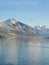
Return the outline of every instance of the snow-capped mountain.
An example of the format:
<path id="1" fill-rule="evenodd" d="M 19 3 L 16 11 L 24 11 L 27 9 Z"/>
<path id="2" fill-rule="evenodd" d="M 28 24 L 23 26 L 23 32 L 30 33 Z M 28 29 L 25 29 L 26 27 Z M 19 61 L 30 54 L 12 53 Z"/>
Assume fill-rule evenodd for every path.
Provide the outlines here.
<path id="1" fill-rule="evenodd" d="M 13 18 L 14 19 L 9 19 L 3 22 L 6 24 L 10 26 L 11 26 L 17 30 L 21 31 L 22 32 L 29 33 L 33 33 L 34 31 L 35 30 L 31 27 L 25 24 L 20 22 L 21 21 L 18 21 Z"/>
<path id="2" fill-rule="evenodd" d="M 5 21 L 0 23 L 0 35 L 14 35 L 19 34 L 32 35 L 36 35 L 35 30 L 31 27 L 21 22 L 16 20 L 13 18 L 14 19 L 9 19 Z"/>
<path id="3" fill-rule="evenodd" d="M 19 34 L 32 36 L 38 36 L 45 37 L 49 37 L 49 28 L 48 28 L 45 26 L 39 27 L 41 26 L 36 26 L 32 28 L 32 27 L 25 24 L 21 22 L 16 20 L 17 19 L 11 18 L 13 19 L 9 19 L 5 21 L 1 22 L 0 23 L 0 36 L 13 35 Z"/>
<path id="4" fill-rule="evenodd" d="M 36 33 L 41 36 L 44 37 L 49 37 L 49 27 L 48 29 L 45 25 L 41 27 L 39 26 L 35 26 L 34 29 L 35 31 L 36 29 Z"/>

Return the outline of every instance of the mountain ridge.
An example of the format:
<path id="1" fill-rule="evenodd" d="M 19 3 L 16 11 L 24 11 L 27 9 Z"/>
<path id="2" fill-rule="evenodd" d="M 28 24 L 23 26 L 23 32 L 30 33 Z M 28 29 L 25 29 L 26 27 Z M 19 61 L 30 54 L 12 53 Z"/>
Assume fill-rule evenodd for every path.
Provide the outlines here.
<path id="1" fill-rule="evenodd" d="M 33 28 L 31 26 L 29 26 L 19 21 L 16 20 L 14 19 L 9 19 L 5 21 L 0 24 L 0 27 L 1 29 L 0 29 L 0 35 L 1 35 L 1 33 L 3 33 L 4 32 L 5 33 L 5 36 L 7 34 L 8 35 L 8 34 L 25 34 L 25 35 L 36 35 Z M 4 34 L 3 35 L 4 35 Z"/>
<path id="2" fill-rule="evenodd" d="M 2 36 L 10 35 L 14 35 L 19 34 L 31 36 L 33 37 L 34 36 L 38 36 L 45 37 L 49 37 L 49 28 L 46 28 L 46 26 L 41 26 L 43 27 L 38 26 L 32 27 L 26 24 L 16 20 L 15 18 L 11 18 L 13 19 L 9 19 L 5 21 L 1 22 L 0 23 L 0 36 L 4 35 Z"/>

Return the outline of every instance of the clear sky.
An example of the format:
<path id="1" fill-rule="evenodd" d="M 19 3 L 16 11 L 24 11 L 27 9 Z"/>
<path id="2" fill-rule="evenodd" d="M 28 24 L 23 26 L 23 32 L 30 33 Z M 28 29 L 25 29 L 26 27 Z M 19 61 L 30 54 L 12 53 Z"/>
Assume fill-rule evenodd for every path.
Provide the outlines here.
<path id="1" fill-rule="evenodd" d="M 0 0 L 0 20 L 5 20 L 11 18 L 16 18 L 16 19 L 25 23 L 31 26 L 40 25 L 40 26 L 45 25 L 49 26 L 49 0 Z"/>

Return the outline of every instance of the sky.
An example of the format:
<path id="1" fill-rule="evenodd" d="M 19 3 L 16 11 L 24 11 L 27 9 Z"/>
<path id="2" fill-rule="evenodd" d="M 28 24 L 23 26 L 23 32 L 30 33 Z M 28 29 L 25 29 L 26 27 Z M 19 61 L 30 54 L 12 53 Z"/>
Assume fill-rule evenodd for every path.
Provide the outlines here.
<path id="1" fill-rule="evenodd" d="M 15 18 L 15 19 L 20 21 L 33 27 L 33 26 L 37 25 L 44 26 L 42 25 L 47 25 L 49 28 L 49 0 L 0 0 L 0 20 L 6 20 L 10 18 Z"/>

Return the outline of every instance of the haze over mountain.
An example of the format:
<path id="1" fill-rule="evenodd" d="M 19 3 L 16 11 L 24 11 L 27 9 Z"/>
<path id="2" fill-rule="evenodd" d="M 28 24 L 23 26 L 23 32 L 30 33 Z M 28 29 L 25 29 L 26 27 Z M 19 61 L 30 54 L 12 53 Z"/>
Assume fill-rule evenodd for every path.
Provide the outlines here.
<path id="1" fill-rule="evenodd" d="M 37 26 L 36 26 L 32 28 L 32 27 L 25 24 L 21 22 L 16 20 L 17 19 L 11 18 L 13 19 L 9 19 L 5 21 L 1 22 L 0 23 L 0 36 L 7 36 L 19 34 L 31 36 L 36 36 L 49 37 L 49 28 L 46 28 L 46 26 L 41 26 L 43 27 Z"/>

